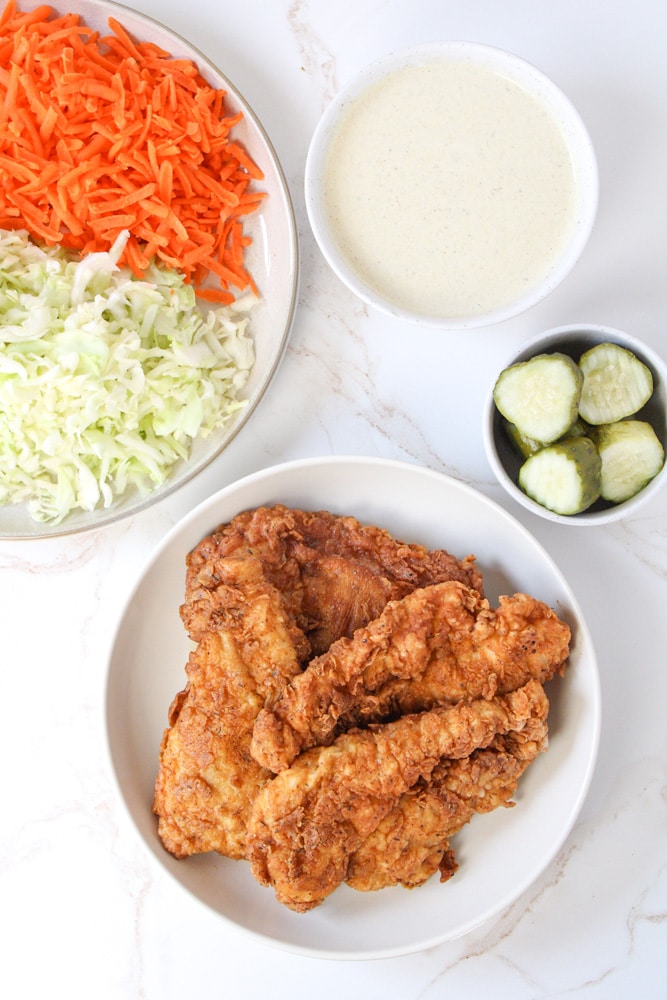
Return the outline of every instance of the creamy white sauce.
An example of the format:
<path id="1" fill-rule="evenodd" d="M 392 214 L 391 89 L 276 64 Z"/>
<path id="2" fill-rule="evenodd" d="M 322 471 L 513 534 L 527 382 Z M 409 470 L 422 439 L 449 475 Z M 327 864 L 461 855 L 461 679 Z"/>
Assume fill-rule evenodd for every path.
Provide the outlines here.
<path id="1" fill-rule="evenodd" d="M 357 274 L 386 301 L 426 316 L 470 317 L 501 308 L 531 290 L 546 275 L 561 252 L 574 222 L 576 185 L 572 164 L 560 125 L 538 100 L 509 79 L 491 69 L 463 61 L 442 60 L 400 69 L 368 88 L 348 108 L 334 131 L 324 163 L 324 212 L 339 248 Z"/>

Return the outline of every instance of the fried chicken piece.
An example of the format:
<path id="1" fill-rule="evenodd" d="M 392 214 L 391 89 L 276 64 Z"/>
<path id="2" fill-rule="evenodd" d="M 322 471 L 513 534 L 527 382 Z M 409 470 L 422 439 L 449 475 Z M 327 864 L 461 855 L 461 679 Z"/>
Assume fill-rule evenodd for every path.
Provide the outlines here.
<path id="1" fill-rule="evenodd" d="M 386 815 L 377 828 L 350 857 L 346 882 L 358 891 L 372 891 L 396 885 L 412 888 L 422 885 L 440 868 L 440 881 L 447 881 L 458 868 L 449 840 L 477 813 L 487 813 L 501 806 L 513 807 L 512 798 L 521 776 L 529 765 L 548 746 L 548 730 L 546 716 L 534 715 L 521 731 L 497 736 L 487 748 L 476 750 L 468 758 L 440 761 L 426 782 L 420 782 L 402 796 L 396 806 Z"/>
<path id="2" fill-rule="evenodd" d="M 175 697 L 169 712 L 169 723 L 162 740 L 153 809 L 159 818 L 158 831 L 166 849 L 178 857 L 213 850 L 233 858 L 244 858 L 246 829 L 250 808 L 259 789 L 271 776 L 250 755 L 250 740 L 256 715 L 265 704 L 271 704 L 289 679 L 301 669 L 297 649 L 306 641 L 283 606 L 281 594 L 265 579 L 259 560 L 232 558 L 218 563 L 218 586 L 184 607 L 184 620 L 197 644 L 187 663 L 188 686 Z"/>
<path id="3" fill-rule="evenodd" d="M 414 591 L 401 600 L 389 603 L 378 618 L 349 638 L 342 638 L 290 682 L 277 702 L 259 713 L 254 729 L 251 752 L 258 762 L 277 773 L 288 766 L 303 749 L 329 743 L 340 730 L 471 698 L 488 698 L 514 690 L 531 678 L 544 682 L 563 669 L 569 651 L 570 629 L 547 605 L 524 594 L 502 597 L 496 610 L 477 591 L 452 580 Z"/>
<path id="4" fill-rule="evenodd" d="M 261 788 L 251 811 L 247 841 L 247 854 L 253 873 L 260 883 L 273 886 L 277 900 L 299 913 L 319 905 L 347 876 L 350 857 L 375 830 L 404 794 L 421 779 L 427 779 L 443 758 L 464 758 L 480 747 L 488 746 L 497 734 L 522 729 L 531 717 L 545 715 L 548 705 L 542 685 L 532 680 L 518 690 L 492 700 L 482 699 L 408 716 L 391 723 L 345 733 L 331 746 L 314 748 L 300 755 L 291 766 Z"/>
<path id="5" fill-rule="evenodd" d="M 187 556 L 186 602 L 192 592 L 208 586 L 215 586 L 216 564 L 219 559 L 234 554 L 253 554 L 261 561 L 267 578 L 282 593 L 288 609 L 311 643 L 312 655 L 323 654 L 340 636 L 349 636 L 379 615 L 388 601 L 400 598 L 417 588 L 452 578 L 481 591 L 482 579 L 472 555 L 460 560 L 444 550 L 429 550 L 420 545 L 404 543 L 393 538 L 386 530 L 362 524 L 352 516 L 340 516 L 324 511 L 308 512 L 279 505 L 262 507 L 242 513 L 201 540 Z"/>
<path id="6" fill-rule="evenodd" d="M 430 784 L 421 784 L 405 793 L 397 804 L 383 819 L 372 835 L 351 855 L 347 871 L 346 883 L 356 890 L 366 892 L 396 885 L 412 888 L 422 885 L 440 868 L 446 874 L 443 881 L 455 874 L 458 867 L 454 852 L 449 847 L 449 828 L 457 823 L 461 810 L 459 801 L 453 796 L 431 790 Z"/>

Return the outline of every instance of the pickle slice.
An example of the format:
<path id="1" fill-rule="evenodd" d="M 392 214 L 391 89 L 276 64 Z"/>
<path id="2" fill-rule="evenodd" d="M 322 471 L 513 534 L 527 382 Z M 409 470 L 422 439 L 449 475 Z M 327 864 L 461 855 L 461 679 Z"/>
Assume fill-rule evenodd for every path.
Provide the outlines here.
<path id="1" fill-rule="evenodd" d="M 579 366 L 583 374 L 583 383 L 579 405 L 579 413 L 586 422 L 592 425 L 608 424 L 631 416 L 639 411 L 651 397 L 653 390 L 653 378 L 650 369 L 628 349 L 612 343 L 601 343 L 585 352 L 579 359 Z"/>
<path id="2" fill-rule="evenodd" d="M 624 502 L 638 493 L 660 472 L 664 464 L 664 449 L 653 428 L 648 422 L 637 420 L 627 420 L 599 426 L 593 436 L 601 459 L 601 497 L 615 503 Z"/>
<path id="3" fill-rule="evenodd" d="M 601 460 L 595 445 L 589 437 L 579 436 L 564 439 L 542 449 L 527 459 L 519 471 L 519 487 L 530 497 L 542 506 L 558 514 L 571 515 L 583 512 L 600 497 Z"/>
<path id="4" fill-rule="evenodd" d="M 515 426 L 523 437 L 545 444 L 549 444 L 564 436 L 577 419 L 583 380 L 583 376 L 579 367 L 569 356 L 557 352 L 550 354 L 540 354 L 524 362 L 518 362 L 503 370 L 496 381 L 493 392 L 495 405 L 505 419 Z"/>

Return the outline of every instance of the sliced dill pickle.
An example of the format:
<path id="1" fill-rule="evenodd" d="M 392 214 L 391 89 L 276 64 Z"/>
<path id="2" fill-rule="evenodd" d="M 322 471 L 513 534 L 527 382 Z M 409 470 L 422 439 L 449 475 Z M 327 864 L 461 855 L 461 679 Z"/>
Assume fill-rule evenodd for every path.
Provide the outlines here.
<path id="1" fill-rule="evenodd" d="M 583 420 L 579 417 L 565 435 L 567 437 L 579 437 L 584 436 L 591 437 L 591 427 Z"/>
<path id="2" fill-rule="evenodd" d="M 506 435 L 509 441 L 516 453 L 525 459 L 529 457 L 546 446 L 543 443 L 528 437 L 520 432 L 517 426 L 503 419 L 503 427 Z M 578 418 L 562 437 L 571 437 L 590 436 L 590 427 L 582 420 Z"/>
<path id="3" fill-rule="evenodd" d="M 586 422 L 592 425 L 608 424 L 626 418 L 638 412 L 651 397 L 653 390 L 653 378 L 650 370 L 634 353 L 619 345 L 611 343 L 601 343 L 586 351 L 579 359 L 579 366 L 583 374 L 583 383 L 579 405 L 579 413 Z"/>
<path id="4" fill-rule="evenodd" d="M 503 420 L 503 427 L 509 441 L 516 452 L 525 459 L 544 447 L 543 443 L 528 437 L 521 432 L 516 425 L 506 420 Z"/>
<path id="5" fill-rule="evenodd" d="M 590 438 L 582 436 L 565 438 L 540 450 L 525 461 L 519 472 L 519 487 L 530 497 L 542 506 L 558 514 L 571 515 L 583 512 L 600 497 L 601 460 L 595 445 Z"/>
<path id="6" fill-rule="evenodd" d="M 493 396 L 496 407 L 505 419 L 515 426 L 523 437 L 545 444 L 550 444 L 565 435 L 578 417 L 579 405 L 583 382 L 583 375 L 578 365 L 569 356 L 558 352 L 550 354 L 540 354 L 526 361 L 513 364 L 502 371 L 494 385 Z"/>
<path id="7" fill-rule="evenodd" d="M 594 438 L 601 460 L 601 496 L 610 502 L 621 503 L 636 495 L 660 472 L 664 464 L 664 449 L 653 428 L 648 422 L 637 420 L 626 420 L 600 426 L 594 430 Z"/>

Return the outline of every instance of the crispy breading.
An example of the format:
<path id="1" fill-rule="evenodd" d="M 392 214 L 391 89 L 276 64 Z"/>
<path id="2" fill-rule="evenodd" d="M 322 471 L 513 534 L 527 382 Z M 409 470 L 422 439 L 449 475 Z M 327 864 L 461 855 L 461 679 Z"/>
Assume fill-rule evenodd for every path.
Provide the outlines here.
<path id="1" fill-rule="evenodd" d="M 562 669 L 569 652 L 570 628 L 545 604 L 521 593 L 502 598 L 496 610 L 478 592 L 458 582 L 451 581 L 416 590 L 399 601 L 390 602 L 378 618 L 349 638 L 342 638 L 291 681 L 273 706 L 260 711 L 254 728 L 252 752 L 258 762 L 277 773 L 289 765 L 301 750 L 330 742 L 338 731 L 467 698 L 494 697 L 519 687 L 532 677 L 544 682 Z"/>
<path id="2" fill-rule="evenodd" d="M 475 560 L 396 541 L 387 531 L 327 512 L 291 510 L 279 504 L 245 512 L 204 538 L 187 557 L 182 620 L 194 646 L 186 666 L 187 684 L 173 700 L 162 742 L 153 802 L 164 847 L 178 857 L 209 851 L 249 861 L 255 878 L 274 889 L 277 900 L 300 913 L 320 904 L 342 881 L 363 892 L 391 885 L 418 886 L 439 870 L 442 882 L 457 870 L 452 837 L 476 813 L 510 804 L 520 775 L 546 744 L 547 698 L 541 683 L 565 669 L 571 630 L 544 604 L 522 593 L 502 598 L 498 608 L 488 606 Z"/>
<path id="3" fill-rule="evenodd" d="M 482 584 L 471 557 L 462 563 L 447 553 L 396 542 L 387 532 L 323 512 L 313 514 L 277 506 L 243 513 L 207 537 L 189 554 L 186 563 L 186 589 L 180 617 L 196 646 L 187 663 L 188 686 L 174 700 L 161 748 L 154 807 L 159 816 L 159 832 L 168 850 L 179 856 L 212 849 L 233 857 L 243 857 L 247 811 L 257 790 L 268 776 L 249 754 L 254 719 L 263 706 L 271 707 L 290 678 L 298 673 L 317 645 L 378 613 L 392 594 L 403 593 L 417 582 L 455 575 Z M 294 615 L 310 631 L 308 640 Z"/>
<path id="4" fill-rule="evenodd" d="M 521 731 L 497 736 L 487 748 L 477 750 L 467 757 L 455 760 L 443 760 L 435 767 L 427 781 L 420 781 L 400 798 L 397 804 L 383 819 L 377 828 L 350 857 L 346 881 L 353 888 L 360 891 L 372 891 L 395 885 L 413 888 L 422 884 L 440 869 L 440 882 L 449 879 L 458 868 L 450 840 L 476 814 L 489 812 L 501 806 L 510 807 L 520 778 L 528 766 L 548 745 L 547 719 L 535 714 Z"/>
<path id="5" fill-rule="evenodd" d="M 179 857 L 213 850 L 233 858 L 244 858 L 248 814 L 260 786 L 272 776 L 254 761 L 249 751 L 252 729 L 259 709 L 272 702 L 288 680 L 301 669 L 297 651 L 305 640 L 285 608 L 280 593 L 266 580 L 259 560 L 231 558 L 218 563 L 218 586 L 206 591 L 182 610 L 191 636 L 198 642 L 187 663 L 188 685 L 173 701 L 162 742 L 154 798 L 154 811 L 159 816 L 158 832 L 167 850 Z"/>
<path id="6" fill-rule="evenodd" d="M 312 655 L 322 654 L 340 637 L 349 636 L 378 616 L 389 601 L 400 598 L 417 588 L 453 578 L 482 591 L 482 577 L 471 554 L 460 560 L 443 549 L 430 550 L 420 545 L 404 543 L 379 527 L 361 524 L 355 517 L 336 515 L 326 511 L 304 511 L 277 504 L 243 512 L 208 535 L 188 554 L 186 578 L 186 603 L 191 592 L 207 586 L 215 586 L 216 561 L 233 554 L 252 554 L 261 561 L 267 578 L 282 593 L 287 607 L 310 642 Z"/>
<path id="7" fill-rule="evenodd" d="M 545 717 L 549 707 L 542 685 L 533 680 L 517 690 L 491 700 L 481 699 L 403 717 L 394 722 L 342 734 L 331 746 L 314 748 L 301 754 L 291 766 L 261 788 L 251 811 L 246 848 L 254 876 L 263 884 L 272 886 L 278 901 L 300 913 L 317 906 L 346 879 L 351 856 L 373 834 L 404 793 L 429 776 L 443 758 L 456 759 L 467 757 L 480 747 L 488 746 L 496 735 L 522 729 L 532 717 Z"/>

